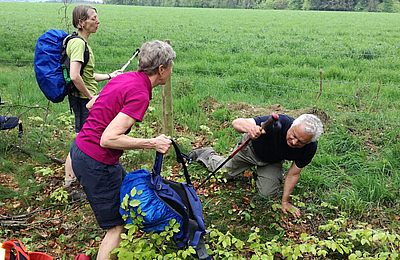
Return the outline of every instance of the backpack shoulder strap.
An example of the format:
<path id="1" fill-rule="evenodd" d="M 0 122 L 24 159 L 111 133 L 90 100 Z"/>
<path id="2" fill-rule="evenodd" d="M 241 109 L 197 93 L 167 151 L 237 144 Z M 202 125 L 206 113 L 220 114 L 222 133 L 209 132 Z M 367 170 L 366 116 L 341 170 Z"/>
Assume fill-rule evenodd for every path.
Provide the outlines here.
<path id="1" fill-rule="evenodd" d="M 86 41 L 80 36 L 79 36 L 77 32 L 73 32 L 73 33 L 69 35 L 65 38 L 63 42 L 62 53 L 62 59 L 61 63 L 65 63 L 67 60 L 69 62 L 68 55 L 67 57 L 66 51 L 68 42 L 72 39 L 77 38 L 81 39 L 85 44 L 84 56 L 84 60 L 82 66 L 81 65 L 80 75 L 83 75 L 83 71 L 84 67 L 88 64 L 90 56 L 88 45 Z M 66 64 L 65 64 L 68 69 L 70 64 Z"/>
<path id="2" fill-rule="evenodd" d="M 79 38 L 83 40 L 85 44 L 84 56 L 84 60 L 81 71 L 81 74 L 83 74 L 83 68 L 88 64 L 90 56 L 88 45 L 86 41 L 80 36 L 76 33 L 78 32 L 75 32 L 72 34 L 74 38 Z"/>
<path id="3" fill-rule="evenodd" d="M 29 260 L 29 256 L 28 252 L 20 240 L 8 240 L 2 244 L 2 246 L 6 251 L 6 260 L 13 259 L 20 260 Z M 14 257 L 12 259 L 11 254 L 13 254 Z"/>

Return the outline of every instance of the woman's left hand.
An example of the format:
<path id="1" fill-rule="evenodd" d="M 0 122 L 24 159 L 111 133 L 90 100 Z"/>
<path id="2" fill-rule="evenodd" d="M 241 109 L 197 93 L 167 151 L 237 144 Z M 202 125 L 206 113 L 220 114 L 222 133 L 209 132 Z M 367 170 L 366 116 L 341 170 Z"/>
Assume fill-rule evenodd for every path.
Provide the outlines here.
<path id="1" fill-rule="evenodd" d="M 119 75 L 123 73 L 122 70 L 117 70 L 109 74 L 112 80 L 113 77 L 114 78 Z"/>
<path id="2" fill-rule="evenodd" d="M 94 95 L 86 105 L 86 107 L 89 111 L 90 110 L 98 97 L 98 95 L 95 95 L 95 97 Z"/>

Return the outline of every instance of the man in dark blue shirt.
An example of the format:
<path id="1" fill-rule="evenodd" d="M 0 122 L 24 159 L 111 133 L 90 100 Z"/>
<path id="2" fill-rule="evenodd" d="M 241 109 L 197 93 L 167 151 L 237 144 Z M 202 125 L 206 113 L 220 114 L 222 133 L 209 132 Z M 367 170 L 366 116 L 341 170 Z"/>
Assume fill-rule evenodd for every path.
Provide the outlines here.
<path id="1" fill-rule="evenodd" d="M 237 176 L 250 167 L 256 166 L 256 185 L 261 195 L 266 196 L 272 196 L 279 192 L 283 178 L 283 170 L 282 165 L 285 160 L 293 161 L 287 172 L 283 188 L 282 203 L 282 211 L 285 213 L 291 212 L 295 217 L 299 217 L 301 213 L 299 209 L 293 206 L 290 202 L 290 196 L 298 181 L 301 172 L 304 167 L 310 163 L 316 152 L 317 148 L 317 140 L 323 131 L 323 126 L 319 118 L 311 114 L 304 114 L 295 119 L 286 115 L 279 115 L 279 120 L 281 127 L 278 129 L 272 125 L 268 126 L 265 130 L 261 128 L 261 124 L 270 118 L 270 116 L 261 116 L 253 118 L 238 118 L 233 121 L 232 125 L 237 132 L 244 134 L 238 146 L 249 138 L 253 139 L 248 145 L 240 150 L 224 167 L 227 171 L 226 178 L 231 179 Z M 208 147 L 207 148 L 197 149 L 192 151 L 189 156 L 194 160 L 199 161 L 205 164 L 209 171 L 213 171 L 226 159 L 216 154 L 212 148 Z"/>

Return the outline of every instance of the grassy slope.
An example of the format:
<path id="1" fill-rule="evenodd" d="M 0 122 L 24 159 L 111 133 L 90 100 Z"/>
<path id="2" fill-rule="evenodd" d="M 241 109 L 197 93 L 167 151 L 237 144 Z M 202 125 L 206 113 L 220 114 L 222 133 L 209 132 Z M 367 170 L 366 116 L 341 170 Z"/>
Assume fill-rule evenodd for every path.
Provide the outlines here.
<path id="1" fill-rule="evenodd" d="M 300 201 L 306 203 L 305 216 L 320 219 L 331 216 L 318 207 L 321 201 L 327 201 L 358 218 L 365 219 L 373 223 L 398 229 L 393 212 L 399 208 L 399 148 L 398 87 L 399 47 L 394 26 L 399 18 L 398 14 L 240 10 L 130 7 L 98 5 L 101 28 L 90 40 L 95 53 L 98 70 L 108 72 L 120 67 L 143 41 L 153 39 L 170 39 L 178 56 L 173 77 L 176 136 L 187 138 L 181 141 L 187 151 L 192 143 L 213 144 L 219 152 L 227 154 L 238 137 L 228 125 L 235 116 L 249 116 L 274 110 L 296 115 L 304 111 L 313 110 L 326 117 L 326 132 L 321 139 L 318 153 L 312 164 L 305 169 L 295 193 Z M 38 117 L 44 118 L 47 103 L 36 86 L 32 67 L 33 51 L 37 37 L 49 28 L 64 28 L 59 4 L 0 3 L 1 24 L 0 36 L 0 96 L 17 107 L 8 105 L 0 108 L 2 114 L 20 115 L 26 125 L 26 135 L 22 141 L 17 141 L 14 132 L 0 132 L 1 151 L 0 172 L 8 181 L 0 186 L 0 197 L 5 206 L 3 214 L 21 214 L 27 209 L 50 203 L 48 195 L 61 185 L 62 169 L 45 158 L 43 153 L 63 159 L 72 138 L 71 121 L 67 103 L 51 104 L 48 122 L 43 131 Z M 275 212 L 270 210 L 270 204 L 255 197 L 252 184 L 247 182 L 213 186 L 208 197 L 204 197 L 206 220 L 224 229 L 233 229 L 242 237 L 252 225 L 260 225 L 266 237 L 286 234 L 275 226 Z M 65 219 L 66 228 L 55 225 L 50 231 L 50 237 L 40 235 L 40 230 L 32 227 L 28 228 L 36 244 L 45 241 L 53 241 L 57 233 L 65 234 L 75 247 L 89 248 L 101 233 L 94 228 L 91 217 L 84 226 L 73 225 L 83 217 L 74 207 L 78 207 L 90 217 L 90 208 L 73 205 L 57 208 Z M 159 131 L 156 122 L 160 122 L 160 91 L 156 90 L 152 106 L 157 109 L 146 116 L 146 121 L 134 134 L 151 136 Z M 128 170 L 135 169 L 152 162 L 153 153 L 126 155 L 124 163 Z M 34 166 L 47 166 L 55 170 L 53 177 L 43 177 L 35 173 Z M 240 204 L 252 215 L 250 219 L 229 211 Z M 19 144 L 34 155 L 30 157 L 7 146 L 7 142 Z M 25 234 L 18 228 L 5 228 L 0 237 Z M 320 99 L 315 99 L 319 89 L 319 69 L 324 71 L 323 93 Z M 57 255 L 61 255 L 67 243 L 56 240 Z M 205 173 L 200 167 L 192 166 L 195 177 L 201 179 Z M 257 205 L 255 209 L 242 201 L 244 196 Z M 212 133 L 200 129 L 200 125 L 207 125 Z"/>

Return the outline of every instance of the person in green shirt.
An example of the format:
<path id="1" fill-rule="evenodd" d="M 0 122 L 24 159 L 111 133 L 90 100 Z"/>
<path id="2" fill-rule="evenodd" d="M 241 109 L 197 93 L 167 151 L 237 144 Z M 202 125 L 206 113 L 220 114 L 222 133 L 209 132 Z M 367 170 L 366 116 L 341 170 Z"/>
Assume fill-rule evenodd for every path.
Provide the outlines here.
<path id="1" fill-rule="evenodd" d="M 95 59 L 91 48 L 88 43 L 88 39 L 92 33 L 96 33 L 100 23 L 99 18 L 97 14 L 97 10 L 93 7 L 86 5 L 78 5 L 73 9 L 72 18 L 72 22 L 77 31 L 78 37 L 72 39 L 67 43 L 66 53 L 70 60 L 70 77 L 74 85 L 74 91 L 68 96 L 69 102 L 75 118 L 75 132 L 79 133 L 88 115 L 89 111 L 86 107 L 87 103 L 96 95 L 98 94 L 98 86 L 97 82 L 111 79 L 122 73 L 122 71 L 118 70 L 108 74 L 103 74 L 95 73 Z M 68 154 L 65 165 L 65 181 L 64 186 L 69 187 L 76 179 L 72 169 L 70 155 Z M 88 63 L 84 66 L 82 76 L 81 74 L 81 70 L 84 60 L 85 45 L 87 45 L 89 52 L 89 58 Z"/>

